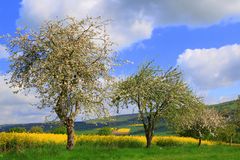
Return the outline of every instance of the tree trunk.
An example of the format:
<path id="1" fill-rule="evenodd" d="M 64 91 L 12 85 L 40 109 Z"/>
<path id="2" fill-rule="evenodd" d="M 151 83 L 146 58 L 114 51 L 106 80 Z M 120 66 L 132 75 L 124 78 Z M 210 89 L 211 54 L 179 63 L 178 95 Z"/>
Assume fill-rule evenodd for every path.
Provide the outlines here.
<path id="1" fill-rule="evenodd" d="M 145 134 L 147 143 L 146 148 L 150 148 L 151 146 L 153 135 L 153 128 L 150 126 L 149 126 L 145 128 Z"/>
<path id="2" fill-rule="evenodd" d="M 152 138 L 152 134 L 150 134 L 146 135 L 146 137 L 147 143 L 146 148 L 150 148 L 151 146 Z"/>
<path id="3" fill-rule="evenodd" d="M 199 147 L 200 147 L 202 139 L 203 138 L 199 138 L 198 148 Z"/>
<path id="4" fill-rule="evenodd" d="M 202 137 L 202 135 L 201 131 L 199 131 L 199 140 L 198 147 L 200 147 L 203 135 Z"/>
<path id="5" fill-rule="evenodd" d="M 66 145 L 67 150 L 72 150 L 74 146 L 74 121 L 71 119 L 67 119 L 66 123 L 67 131 L 67 147 Z"/>
<path id="6" fill-rule="evenodd" d="M 232 137 L 234 136 L 231 136 L 230 139 L 230 146 L 232 146 Z"/>

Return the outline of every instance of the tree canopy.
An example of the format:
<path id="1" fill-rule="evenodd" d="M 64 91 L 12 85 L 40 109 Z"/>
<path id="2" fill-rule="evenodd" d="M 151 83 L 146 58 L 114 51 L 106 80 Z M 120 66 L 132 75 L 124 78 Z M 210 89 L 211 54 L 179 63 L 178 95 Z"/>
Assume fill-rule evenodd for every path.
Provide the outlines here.
<path id="1" fill-rule="evenodd" d="M 119 107 L 125 107 L 123 106 L 133 105 L 137 107 L 139 113 L 139 117 L 144 125 L 145 133 L 147 140 L 147 147 L 150 147 L 156 122 L 162 117 L 167 116 L 170 111 L 173 115 L 174 112 L 181 109 L 185 107 L 189 107 L 191 103 L 198 103 L 198 99 L 193 95 L 191 91 L 186 84 L 182 79 L 182 75 L 177 68 L 171 68 L 165 72 L 158 67 L 153 66 L 152 63 L 148 63 L 145 65 L 143 65 L 137 73 L 133 75 L 128 77 L 124 80 L 117 83 L 117 85 L 114 96 L 113 101 L 114 104 Z"/>
<path id="2" fill-rule="evenodd" d="M 79 114 L 88 115 L 94 113 L 98 115 L 107 112 L 103 104 L 107 94 L 108 89 L 106 84 L 112 79 L 109 73 L 114 62 L 112 46 L 112 42 L 106 30 L 107 21 L 103 21 L 100 17 L 94 18 L 88 17 L 84 19 L 80 20 L 70 17 L 61 20 L 49 21 L 43 24 L 39 31 L 35 31 L 27 29 L 17 30 L 16 35 L 8 37 L 10 57 L 11 62 L 10 69 L 11 77 L 9 81 L 12 87 L 17 87 L 24 90 L 33 90 L 41 101 L 39 108 L 50 107 L 57 115 L 61 122 L 67 126 L 69 138 L 68 145 L 68 149 L 72 149 L 73 145 L 73 127 L 75 118 Z"/>
<path id="3" fill-rule="evenodd" d="M 215 136 L 216 136 L 218 128 L 224 128 L 225 126 L 225 120 L 223 116 L 216 110 L 214 108 L 198 107 L 196 105 L 196 110 L 195 110 L 192 112 L 184 113 L 177 118 L 176 119 L 178 123 L 174 124 L 177 126 L 177 130 L 180 131 L 186 131 L 193 134 L 193 135 L 190 136 L 197 136 L 195 137 L 199 139 L 199 147 L 201 144 L 201 140 L 205 137 L 210 135 Z"/>

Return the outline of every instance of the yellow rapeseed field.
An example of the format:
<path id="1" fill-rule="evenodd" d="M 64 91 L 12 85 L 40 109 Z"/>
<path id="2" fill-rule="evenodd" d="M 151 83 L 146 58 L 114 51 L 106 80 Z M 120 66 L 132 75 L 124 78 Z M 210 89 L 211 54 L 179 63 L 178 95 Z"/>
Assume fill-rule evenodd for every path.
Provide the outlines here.
<path id="1" fill-rule="evenodd" d="M 9 147 L 9 143 L 11 145 L 26 146 L 30 146 L 33 144 L 46 144 L 51 143 L 58 144 L 62 144 L 66 143 L 67 136 L 62 134 L 37 133 L 6 133 L 2 132 L 1 134 L 0 132 L 0 147 L 2 151 L 3 149 Z M 134 147 L 143 146 L 146 144 L 146 140 L 144 136 L 118 136 L 110 135 L 106 136 L 94 135 L 76 135 L 76 143 L 85 143 L 104 144 L 114 146 L 127 146 Z M 197 144 L 199 140 L 192 138 L 183 137 L 171 136 L 155 136 L 153 139 L 153 144 L 162 143 L 166 144 L 167 143 L 190 144 Z M 211 145 L 215 144 L 214 142 L 206 141 L 202 141 L 202 144 Z"/>
<path id="2" fill-rule="evenodd" d="M 39 143 L 65 143 L 67 136 L 62 134 L 57 134 L 39 133 L 7 133 L 3 132 L 1 133 L 0 134 L 0 145 L 8 142 L 14 140 L 17 142 L 22 143 L 20 142 Z"/>
<path id="3" fill-rule="evenodd" d="M 185 137 L 169 136 L 156 136 L 154 137 L 153 138 L 153 142 L 167 142 L 165 143 L 170 142 L 177 142 L 183 144 L 196 144 L 198 143 L 198 139 L 193 138 L 189 137 Z M 201 144 L 211 145 L 215 144 L 214 142 L 205 140 L 201 142 L 203 143 Z"/>
<path id="4" fill-rule="evenodd" d="M 116 129 L 111 132 L 115 135 L 129 135 L 130 133 L 130 128 L 118 128 L 120 129 Z"/>
<path id="5" fill-rule="evenodd" d="M 136 127 L 143 127 L 143 124 L 129 124 L 129 126 Z"/>
<path id="6" fill-rule="evenodd" d="M 117 132 L 122 133 L 129 133 L 130 132 L 130 128 L 120 128 L 116 130 Z"/>

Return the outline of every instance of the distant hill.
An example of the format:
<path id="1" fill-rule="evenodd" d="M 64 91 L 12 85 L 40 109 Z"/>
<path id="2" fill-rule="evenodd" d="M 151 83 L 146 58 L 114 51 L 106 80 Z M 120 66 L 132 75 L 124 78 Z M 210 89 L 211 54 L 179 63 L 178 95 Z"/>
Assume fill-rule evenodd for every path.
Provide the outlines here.
<path id="1" fill-rule="evenodd" d="M 137 117 L 137 114 L 128 114 L 126 115 L 120 115 L 111 117 L 111 121 L 107 122 L 100 120 L 97 119 L 80 122 L 75 122 L 75 130 L 90 130 L 103 127 L 103 126 L 116 127 L 116 128 L 119 126 L 124 126 L 136 123 L 140 123 Z M 19 127 L 23 127 L 27 129 L 28 131 L 31 127 L 36 126 L 42 126 L 44 129 L 44 131 L 48 131 L 60 125 L 57 123 L 29 123 L 27 124 L 14 124 L 0 125 L 0 131 L 7 131 L 12 128 Z"/>
<path id="2" fill-rule="evenodd" d="M 138 114 L 127 114 L 123 115 L 112 116 L 110 121 L 99 120 L 97 119 L 89 120 L 82 122 L 75 122 L 75 129 L 78 134 L 90 134 L 97 133 L 98 129 L 103 127 L 106 126 L 113 128 L 130 128 L 131 130 L 131 135 L 140 135 L 144 134 L 144 131 L 142 126 L 135 126 L 132 124 L 141 124 L 141 122 L 138 118 Z M 45 132 L 47 132 L 54 128 L 58 126 L 60 124 L 54 123 L 31 123 L 27 124 L 18 124 L 4 125 L 0 125 L 0 132 L 3 131 L 9 131 L 9 129 L 17 127 L 23 127 L 27 130 L 34 126 L 41 126 L 43 127 Z M 155 134 L 171 134 L 163 120 L 161 120 L 159 124 L 157 126 L 155 132 Z"/>
<path id="3" fill-rule="evenodd" d="M 237 107 L 237 101 L 236 100 L 232 100 L 232 101 L 225 102 L 217 104 L 211 105 L 209 105 L 209 107 L 213 107 L 220 111 L 227 110 L 235 110 Z"/>
<path id="4" fill-rule="evenodd" d="M 138 114 L 127 114 L 125 115 L 119 115 L 111 117 L 111 121 L 95 119 L 79 122 L 75 122 L 75 129 L 77 133 L 82 134 L 90 134 L 95 133 L 99 130 L 96 129 L 106 126 L 113 128 L 131 128 L 131 134 L 134 135 L 144 134 L 144 132 L 143 127 L 135 127 L 131 125 L 134 124 L 141 124 L 141 122 L 138 118 Z M 11 128 L 18 127 L 23 127 L 27 129 L 28 131 L 31 127 L 36 126 L 42 126 L 46 132 L 47 132 L 54 128 L 58 126 L 60 124 L 54 123 L 30 123 L 28 124 L 18 124 L 4 125 L 0 125 L 0 132 L 3 131 L 7 131 Z M 209 105 L 209 107 L 213 107 L 220 111 L 228 110 L 232 111 L 237 108 L 237 103 L 235 100 L 231 101 L 213 105 Z M 164 120 L 159 121 L 162 122 L 157 125 L 155 132 L 155 134 L 173 134 L 173 132 L 169 131 L 169 130 L 164 122 Z"/>

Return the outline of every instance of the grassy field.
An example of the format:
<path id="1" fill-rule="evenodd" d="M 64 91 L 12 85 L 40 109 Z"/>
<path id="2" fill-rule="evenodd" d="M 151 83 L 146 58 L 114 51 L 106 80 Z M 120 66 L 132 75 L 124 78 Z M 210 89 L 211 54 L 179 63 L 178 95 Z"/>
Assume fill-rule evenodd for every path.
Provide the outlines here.
<path id="1" fill-rule="evenodd" d="M 110 136 L 84 135 L 76 136 L 76 145 L 73 151 L 68 151 L 65 149 L 66 139 L 66 135 L 60 134 L 50 134 L 42 133 L 38 134 L 32 133 L 0 133 L 0 160 L 73 160 L 129 160 L 127 159 L 136 160 L 198 160 L 202 159 L 215 160 L 239 160 L 240 154 L 240 145 L 230 146 L 224 143 L 208 141 L 202 141 L 203 146 L 197 147 L 198 141 L 197 139 L 187 137 L 167 136 L 155 136 L 152 141 L 153 143 L 152 148 L 148 149 L 145 148 L 146 140 L 144 136 Z"/>
<path id="2" fill-rule="evenodd" d="M 12 152 L 4 153 L 0 154 L 0 160 L 62 160 L 239 160 L 240 156 L 240 148 L 220 145 L 208 146 L 202 146 L 199 148 L 195 145 L 187 145 L 175 147 L 162 147 L 154 146 L 150 149 L 142 148 L 116 148 L 100 146 L 96 146 L 84 144 L 84 145 L 77 144 L 74 150 L 70 151 L 66 151 L 64 145 L 49 145 L 42 147 L 21 150 L 17 152 Z"/>

